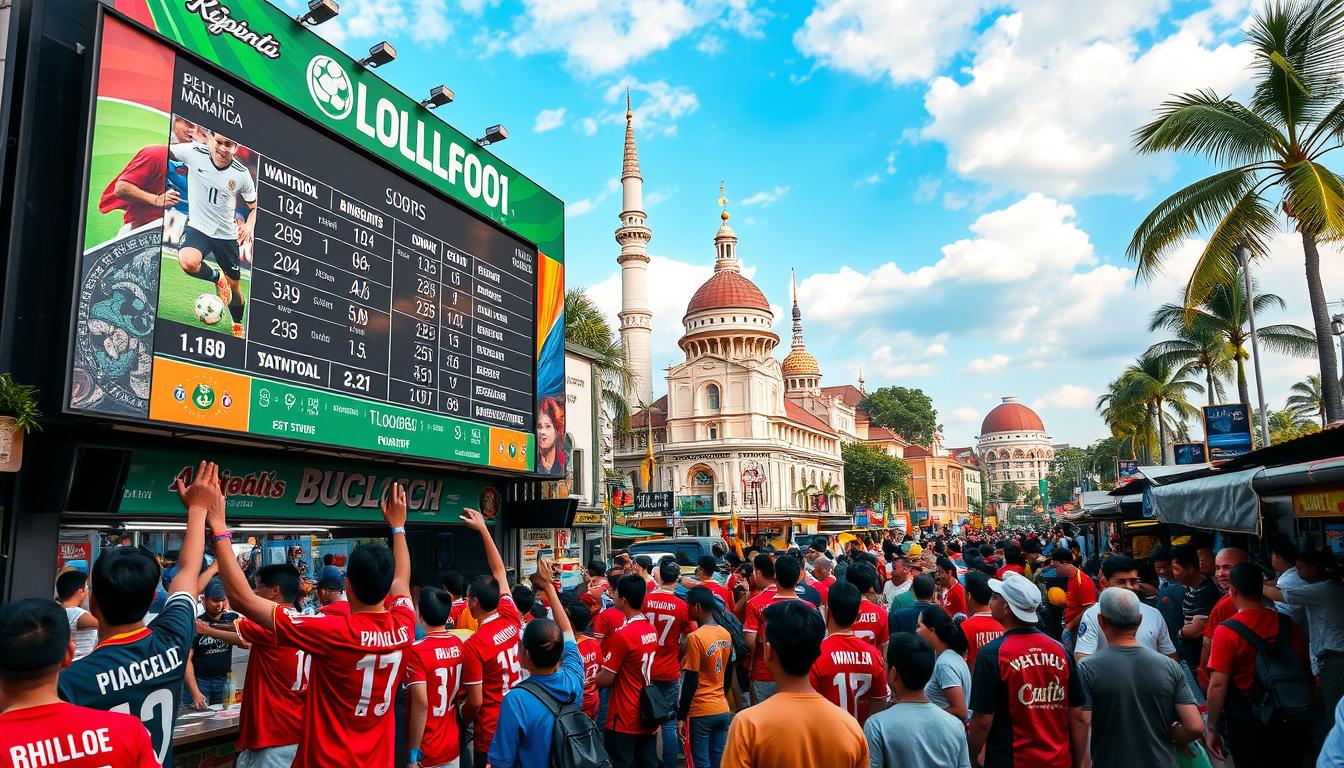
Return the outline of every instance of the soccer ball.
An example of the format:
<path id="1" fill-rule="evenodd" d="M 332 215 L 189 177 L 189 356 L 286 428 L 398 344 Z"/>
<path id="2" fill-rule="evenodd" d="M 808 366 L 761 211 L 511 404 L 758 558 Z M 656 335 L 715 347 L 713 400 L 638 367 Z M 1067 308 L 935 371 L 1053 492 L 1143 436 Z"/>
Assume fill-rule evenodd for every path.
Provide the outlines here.
<path id="1" fill-rule="evenodd" d="M 202 293 L 195 300 L 194 312 L 198 320 L 207 325 L 214 325 L 220 322 L 226 308 L 215 293 Z"/>
<path id="2" fill-rule="evenodd" d="M 345 113 L 350 106 L 351 94 L 350 82 L 347 75 L 339 63 L 326 56 L 317 56 L 309 63 L 308 74 L 310 90 L 313 97 L 336 113 Z"/>

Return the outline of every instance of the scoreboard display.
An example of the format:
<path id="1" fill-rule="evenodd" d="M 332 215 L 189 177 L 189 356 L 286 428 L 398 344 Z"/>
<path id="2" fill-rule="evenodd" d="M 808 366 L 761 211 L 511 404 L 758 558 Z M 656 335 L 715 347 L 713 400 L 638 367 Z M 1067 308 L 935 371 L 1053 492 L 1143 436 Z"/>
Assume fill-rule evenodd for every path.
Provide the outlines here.
<path id="1" fill-rule="evenodd" d="M 236 433 L 544 474 L 563 473 L 563 321 L 562 244 L 551 235 L 564 213 L 558 201 L 372 76 L 266 5 L 248 26 L 212 34 L 219 24 L 172 6 L 118 1 L 131 20 L 103 12 L 91 130 L 81 278 L 73 315 L 69 411 L 214 432 Z M 301 120 L 284 107 L 286 93 L 268 94 L 246 75 L 264 66 L 304 84 L 307 105 L 319 121 Z M 196 21 L 216 55 L 198 58 L 149 32 L 169 10 L 180 13 L 174 33 Z M 260 29 L 273 20 L 288 37 Z M 351 148 L 352 137 L 375 151 Z"/>

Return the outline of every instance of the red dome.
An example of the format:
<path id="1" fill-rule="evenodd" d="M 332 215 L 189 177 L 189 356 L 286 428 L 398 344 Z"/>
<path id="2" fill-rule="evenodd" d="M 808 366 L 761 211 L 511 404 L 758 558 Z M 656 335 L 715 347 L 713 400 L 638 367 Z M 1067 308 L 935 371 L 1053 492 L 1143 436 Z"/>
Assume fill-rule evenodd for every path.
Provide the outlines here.
<path id="1" fill-rule="evenodd" d="M 1003 403 L 997 406 L 986 415 L 980 431 L 982 435 L 1001 432 L 1030 431 L 1044 432 L 1045 428 L 1040 418 L 1033 410 L 1018 402 L 1016 397 L 1003 397 Z"/>
<path id="2" fill-rule="evenodd" d="M 755 284 L 736 271 L 725 270 L 716 273 L 699 288 L 690 300 L 686 311 L 687 315 L 705 310 L 732 308 L 752 309 L 770 312 L 770 306 L 764 295 Z"/>

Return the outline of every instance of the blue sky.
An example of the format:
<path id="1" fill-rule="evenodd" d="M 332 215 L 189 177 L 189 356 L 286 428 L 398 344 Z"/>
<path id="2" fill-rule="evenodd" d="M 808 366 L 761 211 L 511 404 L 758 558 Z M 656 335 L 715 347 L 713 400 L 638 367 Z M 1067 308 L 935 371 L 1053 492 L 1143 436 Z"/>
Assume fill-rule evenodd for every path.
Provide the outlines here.
<path id="1" fill-rule="evenodd" d="M 341 16 L 318 30 L 353 54 L 384 38 L 396 43 L 400 58 L 379 73 L 413 95 L 444 82 L 458 97 L 440 115 L 469 134 L 499 121 L 512 133 L 497 153 L 567 201 L 568 284 L 585 287 L 613 315 L 620 303 L 615 244 L 626 87 L 632 89 L 652 241 L 655 369 L 679 360 L 680 317 L 692 292 L 711 273 L 719 180 L 725 180 L 744 266 L 779 309 L 780 356 L 787 350 L 790 267 L 797 270 L 808 346 L 821 362 L 826 385 L 854 383 L 861 366 L 869 388 L 891 384 L 921 387 L 933 397 L 951 445 L 969 444 L 986 412 L 1006 394 L 1036 407 L 1055 439 L 1082 445 L 1106 434 L 1092 406 L 1108 381 L 1153 340 L 1145 324 L 1152 307 L 1175 298 L 1199 241 L 1174 254 L 1166 276 L 1137 286 L 1123 252 L 1135 225 L 1161 198 L 1209 170 L 1191 158 L 1134 156 L 1128 135 L 1167 94 L 1208 87 L 1225 94 L 1245 92 L 1249 55 L 1239 37 L 1253 0 L 1078 2 L 1070 0 L 527 0 L 343 0 Z M 1283 295 L 1290 309 L 1266 321 L 1309 323 L 1299 244 L 1285 233 L 1258 273 L 1263 287 Z M 1281 407 L 1289 386 L 1315 370 L 1315 361 L 1265 356 L 1270 407 Z M 1334 249 L 1323 254 L 1327 294 L 1344 299 L 1344 259 Z"/>

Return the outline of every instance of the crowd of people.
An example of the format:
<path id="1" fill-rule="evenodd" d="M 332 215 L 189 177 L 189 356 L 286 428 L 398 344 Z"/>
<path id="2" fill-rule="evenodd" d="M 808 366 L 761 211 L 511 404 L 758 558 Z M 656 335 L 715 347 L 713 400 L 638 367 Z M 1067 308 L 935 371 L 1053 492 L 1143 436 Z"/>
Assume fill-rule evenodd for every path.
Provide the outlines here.
<path id="1" fill-rule="evenodd" d="M 688 573 L 673 558 L 622 555 L 589 564 L 581 586 L 560 590 L 558 572 L 544 557 L 522 583 L 513 584 L 483 516 L 467 508 L 462 522 L 480 537 L 490 572 L 473 576 L 445 572 L 441 583 L 412 590 L 404 489 L 392 484 L 381 504 L 391 543 L 367 542 L 318 574 L 315 606 L 304 609 L 301 571 L 291 562 L 252 567 L 235 556 L 217 467 L 203 461 L 189 484 L 178 482 L 188 528 L 164 597 L 160 563 L 143 547 L 109 547 L 84 572 L 61 573 L 52 599 L 24 599 L 0 607 L 0 767 L 170 767 L 178 712 L 233 700 L 229 663 L 233 647 L 249 648 L 237 741 L 240 768 L 341 766 L 429 768 L 583 766 L 781 768 L 1183 766 L 1228 759 L 1237 766 L 1301 766 L 1318 754 L 1321 766 L 1344 766 L 1344 703 L 1344 591 L 1333 556 L 1278 540 L 1264 569 L 1248 551 L 1201 537 L 1136 559 L 1116 546 L 1091 558 L 1065 531 L 941 531 L 856 538 L 842 549 L 819 539 L 805 549 L 752 548 L 721 563 L 706 556 Z"/>

